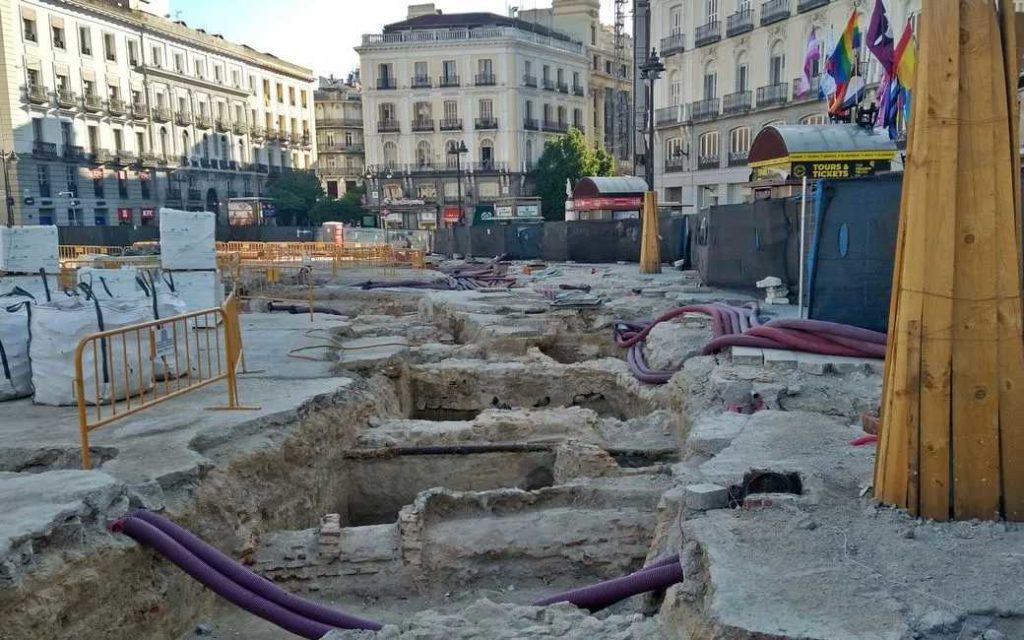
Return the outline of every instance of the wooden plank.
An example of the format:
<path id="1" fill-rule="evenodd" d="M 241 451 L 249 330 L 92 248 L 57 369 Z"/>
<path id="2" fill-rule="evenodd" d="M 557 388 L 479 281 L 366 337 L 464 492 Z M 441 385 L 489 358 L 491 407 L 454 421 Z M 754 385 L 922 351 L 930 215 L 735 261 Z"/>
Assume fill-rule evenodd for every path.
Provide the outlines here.
<path id="1" fill-rule="evenodd" d="M 959 164 L 959 114 L 966 111 L 965 103 L 971 97 L 959 91 L 961 55 L 957 30 L 959 17 L 944 16 L 931 27 L 936 46 L 929 54 L 929 99 L 930 114 L 929 145 L 937 160 L 929 165 L 929 187 L 925 193 L 924 204 L 930 223 L 924 263 L 928 268 L 927 291 L 922 310 L 921 347 L 921 400 L 918 442 L 911 441 L 919 458 L 917 483 L 912 473 L 908 500 L 911 511 L 917 515 L 942 521 L 950 518 L 950 450 L 952 375 L 951 370 L 955 267 L 952 258 L 955 251 L 958 190 L 965 188 L 963 182 L 973 180 L 973 166 Z M 949 10 L 959 12 L 959 6 L 952 6 Z M 959 94 L 958 100 L 948 98 Z"/>
<path id="2" fill-rule="evenodd" d="M 1003 58 L 1007 109 L 1010 126 L 1010 155 L 1014 176 L 1021 176 L 1021 159 L 1019 150 L 1021 141 L 1020 118 L 1020 108 L 1017 91 L 1020 68 L 1020 52 L 1018 48 L 1017 27 L 1018 19 L 1013 0 L 999 0 L 1003 49 Z M 1021 209 L 1022 186 L 1020 180 L 1013 180 L 1013 187 L 1015 233 L 1014 238 L 1017 244 L 1017 255 L 1021 255 L 1022 232 Z"/>
<path id="3" fill-rule="evenodd" d="M 953 501 L 955 518 L 993 519 L 999 510 L 998 371 L 996 305 L 997 282 L 996 243 L 996 200 L 994 174 L 991 170 L 993 95 L 993 72 L 989 50 L 1000 42 L 994 23 L 991 3 L 984 0 L 962 0 L 961 5 L 961 92 L 971 96 L 967 111 L 961 114 L 960 141 L 962 166 L 976 166 L 987 170 L 977 171 L 969 183 L 962 179 L 957 200 L 957 242 L 955 254 L 955 292 L 953 346 Z"/>

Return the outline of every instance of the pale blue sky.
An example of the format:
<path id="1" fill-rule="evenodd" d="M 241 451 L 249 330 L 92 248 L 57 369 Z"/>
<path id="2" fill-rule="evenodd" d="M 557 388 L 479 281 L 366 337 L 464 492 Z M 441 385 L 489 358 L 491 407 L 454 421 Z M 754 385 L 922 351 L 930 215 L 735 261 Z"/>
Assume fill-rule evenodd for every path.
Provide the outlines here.
<path id="1" fill-rule="evenodd" d="M 316 74 L 343 76 L 358 65 L 358 56 L 353 50 L 363 34 L 377 32 L 383 24 L 403 20 L 406 16 L 407 6 L 424 0 L 171 0 L 173 17 L 187 22 L 189 26 L 221 34 L 226 38 L 312 68 Z M 506 15 L 507 6 L 519 6 L 522 10 L 550 6 L 550 0 L 433 0 L 437 8 L 447 13 L 470 11 L 487 11 Z M 602 0 L 602 22 L 611 23 L 613 19 L 613 0 Z"/>

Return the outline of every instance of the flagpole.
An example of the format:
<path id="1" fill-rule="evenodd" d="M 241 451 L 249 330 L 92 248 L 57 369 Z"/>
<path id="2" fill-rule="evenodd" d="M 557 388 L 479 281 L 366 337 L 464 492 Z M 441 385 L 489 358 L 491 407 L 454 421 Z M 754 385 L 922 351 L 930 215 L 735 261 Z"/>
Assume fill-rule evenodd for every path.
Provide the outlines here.
<path id="1" fill-rule="evenodd" d="M 800 225 L 800 256 L 799 273 L 798 304 L 799 316 L 802 320 L 805 316 L 804 311 L 805 287 L 804 281 L 805 277 L 806 251 L 806 219 L 808 178 L 805 174 L 802 181 L 802 191 Z"/>

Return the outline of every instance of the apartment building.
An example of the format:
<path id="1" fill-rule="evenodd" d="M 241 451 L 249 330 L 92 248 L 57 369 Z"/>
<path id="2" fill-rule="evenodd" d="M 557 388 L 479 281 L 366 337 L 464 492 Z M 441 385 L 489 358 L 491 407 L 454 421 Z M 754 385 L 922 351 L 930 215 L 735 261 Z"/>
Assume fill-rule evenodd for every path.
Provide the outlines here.
<path id="1" fill-rule="evenodd" d="M 564 33 L 584 44 L 589 63 L 588 94 L 588 111 L 586 137 L 591 146 L 603 148 L 616 159 L 620 170 L 628 174 L 632 169 L 632 154 L 633 144 L 631 115 L 633 83 L 633 39 L 625 30 L 625 7 L 622 8 L 622 21 L 618 26 L 601 23 L 600 0 L 552 0 L 552 8 L 521 10 L 518 15 L 522 20 Z"/>
<path id="2" fill-rule="evenodd" d="M 827 55 L 825 42 L 840 36 L 855 6 L 862 12 L 861 29 L 866 34 L 874 4 L 849 0 L 651 0 L 651 38 L 667 68 L 655 89 L 656 145 L 655 149 L 656 187 L 663 202 L 681 204 L 684 211 L 716 204 L 740 203 L 749 200 L 747 156 L 752 140 L 764 126 L 778 124 L 823 124 L 828 121 L 826 105 L 819 100 L 819 86 Z M 905 23 L 920 10 L 921 0 L 886 0 L 889 18 L 897 38 Z M 810 87 L 805 91 L 800 81 L 812 32 L 821 43 L 821 56 L 813 61 Z M 871 86 L 878 81 L 882 73 L 877 62 L 864 47 L 861 70 Z"/>
<path id="3" fill-rule="evenodd" d="M 319 87 L 314 95 L 314 101 L 317 144 L 317 172 L 329 197 L 338 198 L 357 185 L 362 183 L 365 169 L 361 85 L 354 73 L 346 79 L 319 78 Z"/>
<path id="4" fill-rule="evenodd" d="M 573 127 L 586 130 L 588 62 L 583 45 L 566 35 L 523 20 L 487 13 L 442 14 L 430 4 L 411 6 L 407 20 L 385 26 L 382 33 L 365 35 L 357 50 L 360 54 L 366 160 L 371 178 L 370 200 L 373 205 L 383 200 L 396 215 L 404 201 L 413 203 L 402 213 L 404 226 L 430 226 L 430 212 L 460 201 L 459 175 L 464 211 L 471 211 L 473 205 L 531 194 L 527 175 L 541 155 L 546 140 Z"/>
<path id="5" fill-rule="evenodd" d="M 162 0 L 0 0 L 0 15 L 5 21 L 1 43 L 5 71 L 0 78 L 0 141 L 9 153 L 8 177 L 15 221 L 24 224 L 92 225 L 155 224 L 160 206 L 214 211 L 225 217 L 229 199 L 260 196 L 270 175 L 281 171 L 312 169 L 316 160 L 312 74 L 309 70 L 164 17 L 168 4 Z"/>

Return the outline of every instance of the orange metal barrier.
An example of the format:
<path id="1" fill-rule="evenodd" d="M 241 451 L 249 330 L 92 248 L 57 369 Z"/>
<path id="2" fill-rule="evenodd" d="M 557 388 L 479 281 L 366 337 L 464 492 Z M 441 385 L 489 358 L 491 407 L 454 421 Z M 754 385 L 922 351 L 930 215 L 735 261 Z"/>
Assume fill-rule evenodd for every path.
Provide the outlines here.
<path id="1" fill-rule="evenodd" d="M 78 343 L 74 354 L 75 387 L 81 439 L 83 469 L 91 469 L 89 434 L 122 418 L 139 413 L 155 405 L 189 393 L 219 381 L 227 380 L 228 404 L 212 409 L 229 410 L 251 410 L 259 408 L 242 406 L 239 401 L 236 369 L 244 357 L 239 317 L 240 310 L 238 297 L 233 293 L 220 307 L 88 335 Z"/>
<path id="2" fill-rule="evenodd" d="M 241 300 L 266 300 L 275 302 L 308 304 L 311 323 L 314 319 L 316 277 L 313 266 L 275 263 L 253 263 L 246 262 L 237 265 L 230 274 L 232 288 L 236 291 Z"/>
<path id="3" fill-rule="evenodd" d="M 59 258 L 61 262 L 77 260 L 82 256 L 89 255 L 122 256 L 125 250 L 125 247 L 98 246 L 96 245 L 59 245 Z"/>

